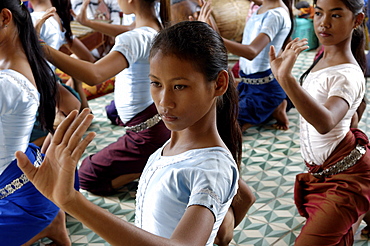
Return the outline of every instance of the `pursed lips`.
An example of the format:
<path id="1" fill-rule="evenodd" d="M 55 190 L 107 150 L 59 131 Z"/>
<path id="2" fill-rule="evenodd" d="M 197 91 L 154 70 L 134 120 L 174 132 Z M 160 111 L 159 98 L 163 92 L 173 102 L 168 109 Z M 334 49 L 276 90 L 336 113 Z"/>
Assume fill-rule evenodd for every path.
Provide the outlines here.
<path id="1" fill-rule="evenodd" d="M 177 117 L 175 116 L 170 115 L 165 113 L 161 113 L 160 115 L 162 119 L 162 120 L 167 121 L 173 121 L 177 119 Z"/>

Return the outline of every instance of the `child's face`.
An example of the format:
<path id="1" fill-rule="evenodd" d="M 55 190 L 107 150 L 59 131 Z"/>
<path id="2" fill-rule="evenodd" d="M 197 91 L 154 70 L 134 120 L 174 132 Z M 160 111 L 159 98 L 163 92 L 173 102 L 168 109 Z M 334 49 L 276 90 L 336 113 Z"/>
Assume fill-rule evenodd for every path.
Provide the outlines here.
<path id="1" fill-rule="evenodd" d="M 198 72 L 189 61 L 181 60 L 174 56 L 165 56 L 159 51 L 150 61 L 150 73 L 149 77 L 151 81 L 151 94 L 157 109 L 168 129 L 172 131 L 180 131 L 188 128 L 199 129 L 199 127 L 207 125 L 207 120 L 209 120 L 214 112 L 215 103 L 214 88 L 215 82 L 208 82 L 202 73 Z"/>
<path id="2" fill-rule="evenodd" d="M 352 34 L 352 31 L 355 26 L 355 19 L 353 14 L 345 5 L 342 1 L 334 0 L 318 0 L 315 9 L 314 22 L 315 32 L 321 44 L 328 46 L 331 45 L 335 45 L 345 41 L 349 40 Z"/>

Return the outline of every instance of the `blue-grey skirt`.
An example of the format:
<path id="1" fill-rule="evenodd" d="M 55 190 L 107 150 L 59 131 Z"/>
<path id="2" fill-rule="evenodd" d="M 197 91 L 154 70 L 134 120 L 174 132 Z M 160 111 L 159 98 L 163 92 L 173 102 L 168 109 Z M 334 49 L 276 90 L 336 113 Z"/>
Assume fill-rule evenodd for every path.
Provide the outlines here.
<path id="1" fill-rule="evenodd" d="M 1 190 L 0 191 L 0 245 L 17 246 L 24 244 L 44 229 L 53 221 L 59 210 L 59 208 L 41 194 L 33 185 L 30 181 L 23 185 L 23 186 L 7 196 L 3 197 L 6 192 L 1 194 Z M 18 167 L 15 159 L 4 171 L 0 176 L 0 189 L 11 183 L 22 175 L 22 171 Z M 38 156 L 38 147 L 36 145 L 30 144 L 25 153 L 33 164 Z"/>
<path id="2" fill-rule="evenodd" d="M 239 93 L 239 113 L 238 120 L 241 125 L 248 123 L 253 125 L 257 125 L 263 123 L 267 121 L 274 111 L 281 103 L 285 99 L 287 99 L 286 93 L 283 90 L 275 78 L 273 80 L 267 83 L 263 84 L 249 84 L 242 82 L 239 83 L 237 88 Z M 240 76 L 243 78 L 263 78 L 268 76 L 272 73 L 270 68 L 269 70 L 263 72 L 259 72 L 254 74 L 246 75 L 240 70 Z"/>

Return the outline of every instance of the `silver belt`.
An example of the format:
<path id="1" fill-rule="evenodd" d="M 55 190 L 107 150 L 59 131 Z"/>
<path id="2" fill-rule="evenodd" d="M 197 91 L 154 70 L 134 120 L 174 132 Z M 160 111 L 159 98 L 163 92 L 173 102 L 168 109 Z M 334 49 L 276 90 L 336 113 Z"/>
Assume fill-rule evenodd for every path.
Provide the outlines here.
<path id="1" fill-rule="evenodd" d="M 2 199 L 12 194 L 17 190 L 18 190 L 27 183 L 29 182 L 29 180 L 24 173 L 21 176 L 15 179 L 5 186 L 4 188 L 0 189 L 0 199 Z M 36 159 L 34 163 L 34 166 L 37 167 L 41 165 L 42 161 L 42 157 L 41 153 L 38 148 L 37 150 L 37 154 Z"/>
<path id="2" fill-rule="evenodd" d="M 125 129 L 131 131 L 135 132 L 139 132 L 150 128 L 152 127 L 161 121 L 161 116 L 160 118 L 159 114 L 156 114 L 156 115 L 151 118 L 150 118 L 144 122 L 141 123 L 134 126 L 129 126 L 125 127 Z"/>
<path id="3" fill-rule="evenodd" d="M 271 72 L 271 74 L 263 78 L 246 78 L 242 77 L 241 80 L 243 82 L 247 84 L 251 84 L 256 85 L 265 84 L 270 82 L 274 80 L 274 78 L 275 78 L 273 74 Z"/>
<path id="4" fill-rule="evenodd" d="M 314 177 L 321 178 L 326 177 L 340 173 L 355 165 L 360 158 L 366 153 L 366 147 L 358 144 L 348 155 L 338 162 L 332 166 L 320 172 L 315 173 L 311 173 L 311 175 L 316 176 Z"/>

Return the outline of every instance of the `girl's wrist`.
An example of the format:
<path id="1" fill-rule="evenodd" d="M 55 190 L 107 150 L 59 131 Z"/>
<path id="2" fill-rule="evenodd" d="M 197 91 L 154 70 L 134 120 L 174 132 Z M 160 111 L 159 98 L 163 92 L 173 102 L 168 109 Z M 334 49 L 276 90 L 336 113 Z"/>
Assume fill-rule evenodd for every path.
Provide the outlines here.
<path id="1" fill-rule="evenodd" d="M 42 46 L 46 46 L 47 44 L 46 43 L 43 39 L 39 38 L 39 44 Z"/>

